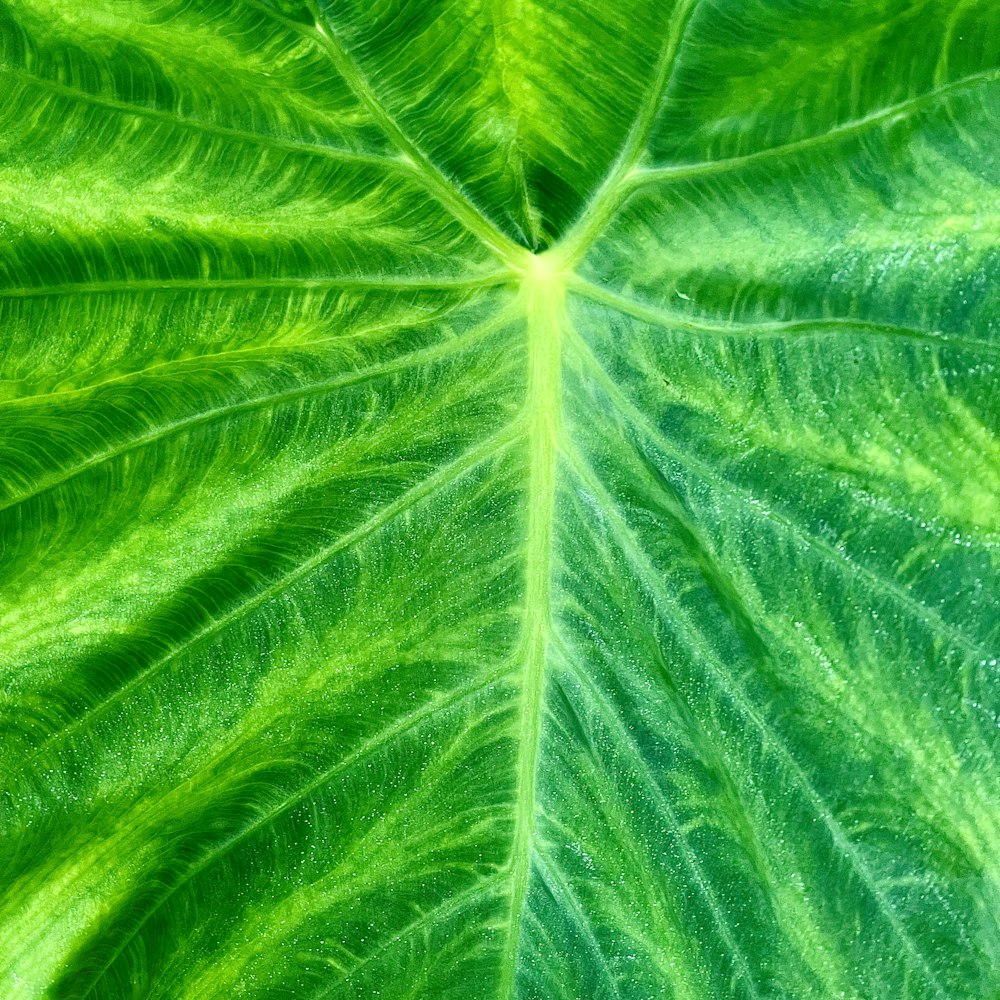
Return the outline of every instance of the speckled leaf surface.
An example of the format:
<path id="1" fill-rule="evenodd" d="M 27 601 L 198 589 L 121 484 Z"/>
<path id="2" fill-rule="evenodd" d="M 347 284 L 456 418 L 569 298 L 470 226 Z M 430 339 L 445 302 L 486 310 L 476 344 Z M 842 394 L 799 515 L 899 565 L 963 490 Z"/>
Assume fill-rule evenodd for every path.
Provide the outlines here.
<path id="1" fill-rule="evenodd" d="M 183 1000 L 302 998 L 516 1000 L 933 1000 L 1000 997 L 1000 585 L 1000 6 L 986 0 L 6 0 L 0 4 L 0 997 Z"/>

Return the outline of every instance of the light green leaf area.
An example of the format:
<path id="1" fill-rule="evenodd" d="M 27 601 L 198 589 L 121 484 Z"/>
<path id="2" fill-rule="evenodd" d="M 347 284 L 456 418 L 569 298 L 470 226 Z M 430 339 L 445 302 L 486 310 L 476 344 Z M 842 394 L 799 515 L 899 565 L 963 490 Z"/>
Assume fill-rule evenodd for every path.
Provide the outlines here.
<path id="1" fill-rule="evenodd" d="M 318 998 L 585 1000 L 936 1000 L 1000 996 L 1000 6 L 983 0 L 4 0 L 0 27 L 0 997 L 135 1000 Z"/>

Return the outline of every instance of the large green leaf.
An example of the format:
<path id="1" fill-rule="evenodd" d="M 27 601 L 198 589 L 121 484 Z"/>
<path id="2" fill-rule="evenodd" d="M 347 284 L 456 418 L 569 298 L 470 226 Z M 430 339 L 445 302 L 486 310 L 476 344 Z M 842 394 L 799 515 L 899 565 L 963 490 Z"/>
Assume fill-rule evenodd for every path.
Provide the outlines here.
<path id="1" fill-rule="evenodd" d="M 721 998 L 1000 998 L 1000 683 L 1000 6 L 983 0 L 8 0 L 0 8 L 0 997 L 25 998 Z"/>

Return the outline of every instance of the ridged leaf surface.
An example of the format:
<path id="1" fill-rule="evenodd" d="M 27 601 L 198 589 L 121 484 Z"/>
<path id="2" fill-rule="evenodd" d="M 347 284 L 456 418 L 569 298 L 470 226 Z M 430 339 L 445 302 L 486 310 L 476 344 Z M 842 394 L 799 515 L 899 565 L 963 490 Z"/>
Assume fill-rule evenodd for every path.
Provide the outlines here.
<path id="1" fill-rule="evenodd" d="M 6 999 L 420 998 L 424 1000 L 935 1000 L 1000 997 L 1000 585 L 1000 9 L 993 0 L 640 0 L 7 0 L 0 4 L 0 996 Z"/>

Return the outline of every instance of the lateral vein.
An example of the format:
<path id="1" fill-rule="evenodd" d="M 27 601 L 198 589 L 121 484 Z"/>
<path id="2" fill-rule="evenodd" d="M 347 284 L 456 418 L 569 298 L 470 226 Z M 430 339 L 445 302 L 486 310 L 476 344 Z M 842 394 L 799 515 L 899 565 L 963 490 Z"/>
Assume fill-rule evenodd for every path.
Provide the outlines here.
<path id="1" fill-rule="evenodd" d="M 285 290 L 289 291 L 342 290 L 399 290 L 426 291 L 480 289 L 504 283 L 511 277 L 508 271 L 500 271 L 480 276 L 465 278 L 446 275 L 385 276 L 365 275 L 261 278 L 252 277 L 238 278 L 185 278 L 98 280 L 43 286 L 13 286 L 0 289 L 0 299 L 25 299 L 71 295 L 132 293 L 143 294 L 208 291 L 227 292 Z"/>
<path id="2" fill-rule="evenodd" d="M 405 171 L 413 168 L 403 159 L 393 159 L 379 154 L 253 132 L 188 117 L 165 109 L 138 104 L 89 92 L 80 87 L 51 80 L 17 67 L 2 65 L 0 71 L 24 83 L 74 101 L 121 114 L 147 118 L 164 122 L 172 126 L 255 145 L 262 148 L 317 156 L 341 162 L 354 162 Z"/>
<path id="3" fill-rule="evenodd" d="M 346 48 L 333 31 L 327 28 L 314 2 L 309 1 L 308 7 L 315 20 L 315 33 L 336 70 L 377 121 L 385 133 L 403 154 L 416 166 L 428 189 L 466 228 L 505 260 L 516 259 L 524 250 L 501 231 L 417 145 L 405 132 L 375 94 L 370 84 Z"/>
<path id="4" fill-rule="evenodd" d="M 627 189 L 627 180 L 644 152 L 662 100 L 675 75 L 679 53 L 701 0 L 682 0 L 674 9 L 654 73 L 653 80 L 619 154 L 602 184 L 562 242 L 564 256 L 568 263 L 576 263 L 585 253 L 607 224 L 619 203 L 621 193 Z"/>
<path id="5" fill-rule="evenodd" d="M 663 182 L 696 179 L 719 173 L 738 170 L 743 167 L 771 159 L 783 157 L 857 135 L 883 124 L 888 124 L 954 93 L 972 89 L 980 85 L 1000 82 L 1000 70 L 990 70 L 969 75 L 938 86 L 924 93 L 889 106 L 875 110 L 862 117 L 846 121 L 832 127 L 828 131 L 752 152 L 721 159 L 637 170 L 623 187 L 622 195 L 629 195 L 642 187 Z"/>
<path id="6" fill-rule="evenodd" d="M 782 734 L 752 700 L 739 679 L 710 648 L 699 644 L 696 650 L 718 690 L 731 700 L 781 758 L 791 779 L 826 830 L 833 845 L 848 861 L 908 956 L 909 963 L 925 980 L 939 1000 L 946 1000 L 946 991 L 897 911 L 897 907 L 888 895 L 869 865 L 788 745 Z M 600 499 L 612 525 L 613 536 L 619 548 L 660 608 L 679 624 L 684 634 L 692 636 L 700 632 L 663 583 L 662 575 L 634 537 L 634 533 L 620 512 L 618 502 L 583 461 L 571 461 L 571 468 L 580 481 Z"/>
<path id="7" fill-rule="evenodd" d="M 584 339 L 572 327 L 574 351 L 605 390 L 618 412 L 644 434 L 653 445 L 673 460 L 697 475 L 703 482 L 716 489 L 735 506 L 749 505 L 784 535 L 811 549 L 841 572 L 861 577 L 872 587 L 885 595 L 917 620 L 949 637 L 953 643 L 977 658 L 990 657 L 990 649 L 970 639 L 934 608 L 921 602 L 902 586 L 891 579 L 880 575 L 866 565 L 840 552 L 836 547 L 787 517 L 773 510 L 763 512 L 750 491 L 720 475 L 692 452 L 683 452 L 670 442 L 649 418 L 630 400 L 608 373 Z"/>
<path id="8" fill-rule="evenodd" d="M 575 274 L 571 280 L 571 290 L 591 302 L 614 309 L 654 326 L 670 331 L 680 330 L 708 334 L 727 339 L 739 338 L 756 340 L 814 336 L 835 336 L 839 333 L 859 332 L 867 336 L 919 341 L 985 351 L 993 354 L 1000 353 L 1000 346 L 989 341 L 952 334 L 944 331 L 905 326 L 866 319 L 862 317 L 838 316 L 805 317 L 789 320 L 767 320 L 758 322 L 710 321 L 679 310 L 673 311 L 641 302 L 634 298 L 602 287 Z"/>
<path id="9" fill-rule="evenodd" d="M 334 540 L 291 571 L 284 574 L 247 598 L 154 661 L 106 698 L 77 715 L 67 726 L 53 734 L 33 751 L 30 759 L 35 759 L 52 746 L 60 743 L 71 733 L 80 729 L 148 681 L 181 655 L 221 632 L 229 625 L 243 618 L 253 610 L 287 591 L 297 582 L 324 565 L 337 555 L 373 535 L 420 502 L 432 496 L 485 462 L 498 457 L 523 436 L 523 425 L 519 422 L 508 425 L 437 470 L 375 513 L 362 523 Z"/>
<path id="10" fill-rule="evenodd" d="M 272 406 L 288 404 L 359 384 L 456 354 L 491 331 L 493 324 L 486 324 L 472 337 L 454 342 L 441 343 L 404 355 L 385 363 L 371 366 L 319 381 L 300 385 L 188 415 L 168 424 L 152 427 L 145 433 L 93 454 L 76 465 L 61 470 L 48 478 L 6 496 L 0 495 L 0 513 L 7 511 L 92 469 L 128 453 L 148 446 L 182 432 Z"/>

